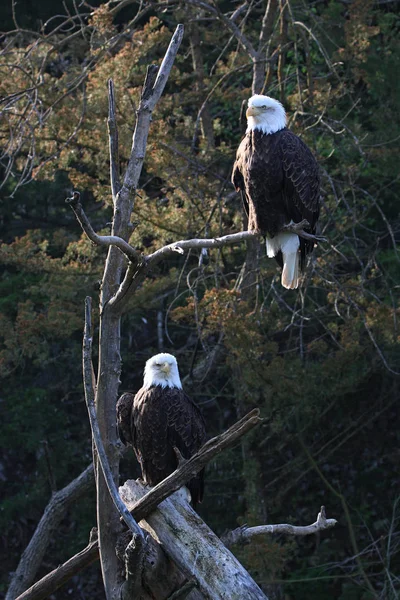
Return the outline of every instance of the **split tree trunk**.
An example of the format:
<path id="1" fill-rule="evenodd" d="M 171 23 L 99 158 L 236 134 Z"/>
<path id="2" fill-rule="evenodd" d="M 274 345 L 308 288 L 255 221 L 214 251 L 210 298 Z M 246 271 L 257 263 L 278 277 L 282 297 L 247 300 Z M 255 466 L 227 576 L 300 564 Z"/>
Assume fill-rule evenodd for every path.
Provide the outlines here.
<path id="1" fill-rule="evenodd" d="M 165 552 L 189 579 L 194 578 L 198 583 L 198 588 L 201 593 L 200 598 L 212 600 L 267 600 L 267 598 L 240 563 L 189 505 L 187 488 L 183 488 L 162 502 L 154 512 L 144 520 L 140 521 L 140 526 L 148 532 L 162 547 Z M 119 489 L 121 497 L 129 510 L 147 491 L 138 481 L 129 480 Z M 192 600 L 199 597 L 191 594 L 186 597 Z"/>

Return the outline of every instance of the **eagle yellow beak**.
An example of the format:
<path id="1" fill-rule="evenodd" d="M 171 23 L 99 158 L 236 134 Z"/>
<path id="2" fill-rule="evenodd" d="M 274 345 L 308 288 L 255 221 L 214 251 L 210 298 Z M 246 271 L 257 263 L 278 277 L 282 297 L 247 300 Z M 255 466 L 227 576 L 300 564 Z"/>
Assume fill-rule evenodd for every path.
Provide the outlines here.
<path id="1" fill-rule="evenodd" d="M 160 369 L 163 373 L 168 374 L 170 373 L 170 367 L 169 363 L 166 362 L 161 365 Z"/>
<path id="2" fill-rule="evenodd" d="M 261 111 L 260 110 L 259 108 L 253 106 L 249 106 L 246 112 L 246 117 L 254 117 L 259 115 Z"/>

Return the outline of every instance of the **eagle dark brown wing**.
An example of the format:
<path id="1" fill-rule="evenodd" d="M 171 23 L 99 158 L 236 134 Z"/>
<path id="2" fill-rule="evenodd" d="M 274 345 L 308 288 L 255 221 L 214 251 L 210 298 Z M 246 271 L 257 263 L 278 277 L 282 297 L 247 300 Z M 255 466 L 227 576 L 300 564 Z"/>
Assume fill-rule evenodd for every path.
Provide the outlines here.
<path id="1" fill-rule="evenodd" d="M 313 230 L 319 215 L 320 193 L 320 184 L 319 167 L 312 153 L 305 143 L 297 136 L 289 131 L 285 130 L 280 137 L 282 157 L 282 164 L 286 179 L 285 184 L 285 192 L 299 211 L 303 218 L 307 218 Z"/>
<path id="2" fill-rule="evenodd" d="M 245 212 L 247 217 L 249 216 L 249 203 L 245 191 L 245 184 L 243 174 L 242 175 L 243 167 L 242 162 L 246 152 L 247 138 L 246 140 L 246 136 L 242 141 L 237 151 L 236 159 L 233 167 L 232 176 L 231 180 L 237 192 L 240 192 L 242 200 L 243 206 Z"/>
<path id="3" fill-rule="evenodd" d="M 318 164 L 313 154 L 304 142 L 292 132 L 285 130 L 280 137 L 282 162 L 284 173 L 284 193 L 288 216 L 295 223 L 305 219 L 309 222 L 310 228 L 304 230 L 315 235 L 320 206 L 320 177 Z M 306 255 L 312 252 L 315 242 L 300 238 L 301 269 L 304 269 Z"/>
<path id="4" fill-rule="evenodd" d="M 198 407 L 181 389 L 157 386 L 140 389 L 134 398 L 131 412 L 130 431 L 130 439 L 141 466 L 143 479 L 151 485 L 155 485 L 164 479 L 176 469 L 178 463 L 174 447 L 178 449 L 184 458 L 189 458 L 198 451 L 205 441 L 206 437 L 204 420 Z M 204 470 L 186 484 L 191 493 L 193 505 L 202 500 L 204 488 Z M 124 428 L 123 432 L 124 438 L 128 439 Z M 125 426 L 128 421 L 124 420 Z"/>
<path id="5" fill-rule="evenodd" d="M 301 139 L 286 128 L 271 134 L 265 134 L 258 130 L 247 133 L 239 146 L 232 174 L 232 182 L 244 199 L 245 210 L 249 217 L 248 230 L 259 233 L 268 234 L 272 237 L 291 221 L 298 223 L 305 219 L 310 223 L 309 232 L 314 234 L 319 214 L 320 192 L 320 180 L 318 164 L 311 151 Z M 305 266 L 305 256 L 313 250 L 314 243 L 300 238 L 301 269 Z"/>
<path id="6" fill-rule="evenodd" d="M 119 436 L 122 442 L 126 445 L 133 445 L 132 429 L 131 424 L 132 411 L 134 396 L 132 393 L 124 393 L 118 400 L 116 405 L 117 423 L 118 430 Z"/>

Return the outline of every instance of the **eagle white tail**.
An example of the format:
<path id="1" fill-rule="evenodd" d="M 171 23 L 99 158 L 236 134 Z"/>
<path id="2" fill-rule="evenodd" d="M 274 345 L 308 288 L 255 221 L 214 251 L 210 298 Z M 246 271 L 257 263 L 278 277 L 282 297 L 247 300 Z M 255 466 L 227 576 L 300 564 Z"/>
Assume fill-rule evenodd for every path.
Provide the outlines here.
<path id="1" fill-rule="evenodd" d="M 298 252 L 300 244 L 299 237 L 293 233 L 282 232 L 271 238 L 266 237 L 266 246 L 267 256 L 271 258 L 275 257 L 278 252 L 281 251 L 283 258 L 283 270 L 281 280 L 282 286 L 288 289 L 294 289 L 298 287 L 300 278 L 299 271 L 299 252 Z"/>

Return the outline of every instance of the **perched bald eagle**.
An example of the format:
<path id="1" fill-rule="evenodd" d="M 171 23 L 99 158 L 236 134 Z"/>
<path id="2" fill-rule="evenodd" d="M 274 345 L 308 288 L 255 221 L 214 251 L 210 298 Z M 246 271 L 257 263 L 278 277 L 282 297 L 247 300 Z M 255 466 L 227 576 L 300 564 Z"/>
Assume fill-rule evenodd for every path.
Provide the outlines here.
<path id="1" fill-rule="evenodd" d="M 248 101 L 246 134 L 239 146 L 232 174 L 232 181 L 237 191 L 241 192 L 244 206 L 248 216 L 248 230 L 266 235 L 267 257 L 275 257 L 283 270 L 281 281 L 284 287 L 290 289 L 299 287 L 300 271 L 304 269 L 307 254 L 311 253 L 314 247 L 316 226 L 319 214 L 320 196 L 320 182 L 318 165 L 312 153 L 302 140 L 286 128 L 286 113 L 281 103 L 267 96 L 254 95 Z"/>
<path id="2" fill-rule="evenodd" d="M 183 391 L 176 360 L 173 355 L 166 353 L 154 355 L 145 364 L 143 387 L 134 395 L 130 393 L 124 393 L 117 402 L 117 423 L 121 441 L 132 446 L 141 466 L 143 481 L 153 486 L 162 481 L 176 469 L 178 461 L 173 447 L 177 448 L 186 460 L 196 453 L 204 443 L 206 438 L 204 420 L 198 407 Z M 187 483 L 191 496 L 193 506 L 202 501 L 204 488 L 204 470 Z"/>

